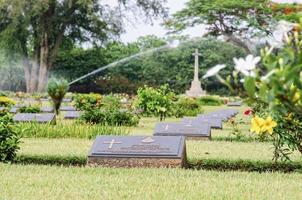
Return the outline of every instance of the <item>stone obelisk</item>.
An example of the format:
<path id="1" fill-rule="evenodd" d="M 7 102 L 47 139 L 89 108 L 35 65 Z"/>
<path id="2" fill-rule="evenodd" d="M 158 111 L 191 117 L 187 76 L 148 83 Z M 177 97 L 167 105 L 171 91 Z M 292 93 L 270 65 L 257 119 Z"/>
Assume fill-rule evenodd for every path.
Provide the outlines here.
<path id="1" fill-rule="evenodd" d="M 198 51 L 198 49 L 196 49 L 194 54 L 192 55 L 195 56 L 194 76 L 194 78 L 191 84 L 191 89 L 186 91 L 186 95 L 190 97 L 197 97 L 206 95 L 206 91 L 204 91 L 201 87 L 201 83 L 199 79 L 199 56 L 201 55 Z"/>

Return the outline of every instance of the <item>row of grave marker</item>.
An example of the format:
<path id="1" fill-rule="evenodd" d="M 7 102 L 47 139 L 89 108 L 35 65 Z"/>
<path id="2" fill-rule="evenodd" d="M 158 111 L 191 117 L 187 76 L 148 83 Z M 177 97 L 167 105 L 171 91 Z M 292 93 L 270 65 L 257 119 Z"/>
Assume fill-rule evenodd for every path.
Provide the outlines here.
<path id="1" fill-rule="evenodd" d="M 42 107 L 41 110 L 42 113 L 18 113 L 18 111 L 19 107 L 17 105 L 16 107 L 12 107 L 9 111 L 11 113 L 15 114 L 13 119 L 17 122 L 29 122 L 46 123 L 55 124 L 56 122 L 56 117 L 54 113 L 54 111 L 52 107 Z M 73 106 L 62 106 L 59 111 L 64 111 L 64 119 L 76 119 L 80 117 L 81 113 L 81 112 L 76 110 Z M 0 111 L 4 110 L 8 108 L 2 107 L 0 107 Z"/>
<path id="2" fill-rule="evenodd" d="M 186 138 L 198 139 L 209 138 L 211 134 L 211 128 L 222 129 L 222 123 L 227 120 L 235 116 L 238 112 L 237 110 L 229 109 L 225 109 L 201 115 L 194 118 L 184 118 L 179 122 L 161 122 L 155 125 L 154 134 L 155 135 L 146 137 L 142 136 L 98 136 L 95 140 L 88 156 L 88 165 L 94 166 L 117 167 L 186 167 Z"/>
<path id="3" fill-rule="evenodd" d="M 184 118 L 179 122 L 161 122 L 156 124 L 154 131 L 154 136 L 184 136 L 191 139 L 200 139 L 211 138 L 211 129 L 222 129 L 223 122 L 235 116 L 239 112 L 236 110 L 228 109 L 221 110 L 205 114 L 201 114 L 194 118 Z"/>
<path id="4" fill-rule="evenodd" d="M 163 122 L 156 124 L 153 136 L 146 137 L 144 136 L 98 136 L 95 140 L 88 156 L 88 165 L 96 166 L 117 167 L 186 167 L 186 148 L 185 139 L 202 139 L 211 137 L 211 129 L 222 129 L 222 123 L 230 118 L 234 117 L 239 112 L 232 109 L 224 109 L 209 113 L 200 115 L 193 118 L 184 118 L 179 122 Z M 34 121 L 42 123 L 55 123 L 55 115 L 51 113 L 32 114 L 28 113 L 19 113 L 15 115 L 14 120 L 22 122 Z M 73 118 L 74 115 L 80 116 L 80 112 L 62 107 L 61 111 L 66 111 L 73 112 L 70 117 Z"/>

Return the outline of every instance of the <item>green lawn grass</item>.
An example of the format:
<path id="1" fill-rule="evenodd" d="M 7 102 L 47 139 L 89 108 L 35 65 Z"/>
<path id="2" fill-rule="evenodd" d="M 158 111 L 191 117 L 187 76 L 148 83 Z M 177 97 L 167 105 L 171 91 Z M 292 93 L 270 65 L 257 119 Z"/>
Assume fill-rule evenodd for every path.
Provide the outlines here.
<path id="1" fill-rule="evenodd" d="M 229 171 L 224 172 L 187 169 L 116 169 L 83 167 L 89 150 L 94 140 L 76 138 L 76 132 L 67 138 L 48 139 L 44 138 L 23 138 L 20 151 L 18 154 L 19 158 L 26 157 L 55 157 L 59 159 L 73 157 L 77 158 L 82 167 L 69 166 L 43 165 L 0 164 L 0 200 L 5 199 L 278 199 L 301 199 L 302 193 L 302 173 L 268 173 Z M 230 127 L 226 123 L 223 130 L 212 130 L 213 141 L 187 141 L 187 153 L 189 162 L 204 163 L 212 166 L 211 161 L 216 161 L 222 165 L 227 165 L 227 161 L 236 165 L 234 169 L 242 165 L 241 161 L 256 163 L 260 162 L 272 163 L 273 151 L 271 142 L 231 142 L 214 140 L 223 137 L 230 137 Z M 127 128 L 129 135 L 152 135 L 154 126 L 158 119 L 154 118 L 142 118 L 138 127 Z M 237 121 L 242 118 L 245 123 L 241 127 L 245 135 L 249 137 L 253 136 L 249 131 L 249 118 L 242 115 L 243 111 L 247 107 L 240 107 L 240 114 L 236 117 Z M 72 130 L 79 130 L 75 122 L 63 120 L 59 117 L 58 124 L 62 127 L 76 126 Z M 290 156 L 295 163 L 302 163 L 302 158 L 298 152 Z M 212 107 L 205 107 L 206 112 L 226 107 Z M 43 164 L 51 164 L 48 159 L 44 159 Z M 179 119 L 168 118 L 167 121 L 178 121 Z M 92 135 L 98 130 L 90 129 Z M 79 132 L 84 131 L 85 127 L 80 127 Z M 255 167 L 248 164 L 247 168 Z M 212 169 L 211 166 L 205 169 Z"/>
<path id="2" fill-rule="evenodd" d="M 0 164 L 0 199 L 25 199 L 29 200 L 34 199 L 85 199 L 89 200 L 96 199 L 196 199 L 261 199 L 301 199 L 302 193 L 302 174 L 293 173 L 291 174 L 268 173 L 226 172 L 183 170 L 185 169 L 118 169 L 96 168 L 88 168 L 48 166 L 14 165 Z"/>

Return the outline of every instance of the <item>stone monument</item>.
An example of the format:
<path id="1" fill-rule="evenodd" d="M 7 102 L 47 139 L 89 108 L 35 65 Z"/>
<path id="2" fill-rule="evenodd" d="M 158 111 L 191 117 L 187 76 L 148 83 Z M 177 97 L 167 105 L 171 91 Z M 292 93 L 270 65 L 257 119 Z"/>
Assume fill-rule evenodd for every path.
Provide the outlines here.
<path id="1" fill-rule="evenodd" d="M 204 91 L 201 87 L 201 83 L 199 79 L 199 56 L 202 54 L 199 54 L 198 49 L 196 49 L 194 54 L 192 55 L 195 56 L 194 76 L 194 78 L 191 84 L 191 89 L 186 91 L 186 95 L 190 97 L 197 97 L 206 95 L 206 91 Z"/>

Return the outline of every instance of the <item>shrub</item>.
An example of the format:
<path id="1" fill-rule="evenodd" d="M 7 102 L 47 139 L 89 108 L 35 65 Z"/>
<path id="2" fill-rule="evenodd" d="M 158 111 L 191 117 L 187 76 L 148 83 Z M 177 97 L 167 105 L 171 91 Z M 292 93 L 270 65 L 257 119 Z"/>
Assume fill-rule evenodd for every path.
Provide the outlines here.
<path id="1" fill-rule="evenodd" d="M 108 125 L 129 126 L 137 126 L 139 122 L 139 118 L 135 115 L 127 110 L 114 110 L 112 111 L 106 115 L 106 122 Z"/>
<path id="2" fill-rule="evenodd" d="M 36 105 L 31 105 L 29 106 L 23 106 L 18 109 L 19 112 L 22 113 L 40 113 L 41 111 L 40 106 Z"/>
<path id="3" fill-rule="evenodd" d="M 50 79 L 47 86 L 47 91 L 50 97 L 52 98 L 54 109 L 57 115 L 59 113 L 59 109 L 60 107 L 65 94 L 66 94 L 69 88 L 68 82 L 66 80 L 62 79 L 58 79 L 52 78 L 54 79 Z"/>
<path id="4" fill-rule="evenodd" d="M 19 144 L 20 130 L 21 130 L 15 123 L 12 118 L 10 114 L 6 114 L 2 116 L 0 116 L 0 161 L 4 161 L 5 162 L 9 161 L 13 161 L 16 156 L 16 154 L 19 149 Z"/>
<path id="5" fill-rule="evenodd" d="M 169 89 L 167 85 L 165 85 L 158 88 L 154 88 L 145 86 L 144 88 L 139 88 L 137 93 L 137 98 L 135 104 L 136 108 L 138 109 L 142 109 L 144 114 L 148 116 L 159 116 L 161 121 L 165 119 L 167 116 L 171 116 L 173 113 L 173 98 L 175 98 L 175 94 Z"/>
<path id="6" fill-rule="evenodd" d="M 15 104 L 15 101 L 5 96 L 0 96 L 0 106 L 2 106 L 6 107 L 11 106 Z"/>
<path id="7" fill-rule="evenodd" d="M 175 111 L 174 116 L 178 117 L 189 116 L 195 116 L 204 112 L 204 111 L 200 103 L 195 99 L 190 98 L 186 98 L 182 97 L 175 103 Z"/>
<path id="8" fill-rule="evenodd" d="M 284 35 L 287 35 L 287 42 L 283 44 L 281 49 L 275 50 L 266 48 L 261 51 L 262 60 L 261 61 L 261 70 L 257 68 L 254 69 L 255 76 L 244 77 L 244 84 L 246 92 L 249 96 L 250 102 L 257 103 L 261 102 L 262 104 L 267 105 L 267 115 L 272 117 L 275 122 L 268 133 L 274 140 L 274 159 L 276 160 L 280 158 L 286 159 L 290 153 L 298 149 L 302 154 L 302 88 L 301 77 L 302 65 L 301 67 L 302 54 L 301 50 L 302 46 L 302 33 L 301 31 L 302 23 L 301 19 L 297 24 L 289 26 L 295 27 L 289 32 L 284 32 Z"/>
<path id="9" fill-rule="evenodd" d="M 87 123 L 100 124 L 104 125 L 117 126 L 134 126 L 138 125 L 139 121 L 138 117 L 129 111 L 128 110 L 112 109 L 89 109 L 91 110 L 87 110 L 81 115 L 80 119 Z"/>
<path id="10" fill-rule="evenodd" d="M 114 95 L 106 95 L 108 96 L 104 96 L 103 100 L 102 98 L 101 106 L 102 108 L 110 110 L 116 110 L 121 108 L 121 102 L 120 98 Z"/>
<path id="11" fill-rule="evenodd" d="M 214 106 L 219 106 L 223 104 L 223 100 L 220 99 L 216 97 L 210 96 L 202 96 L 204 97 L 199 97 L 198 100 L 199 101 L 201 105 Z"/>
<path id="12" fill-rule="evenodd" d="M 100 94 L 96 94 L 93 93 L 89 94 L 79 94 L 75 95 L 73 100 L 75 107 L 79 110 L 85 110 L 100 107 L 101 105 L 102 96 Z"/>

